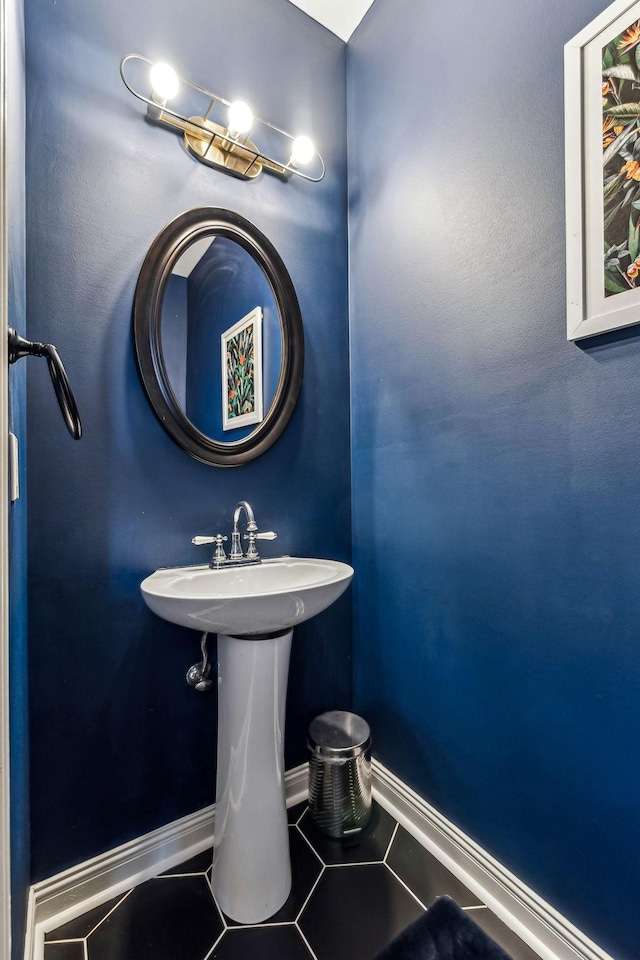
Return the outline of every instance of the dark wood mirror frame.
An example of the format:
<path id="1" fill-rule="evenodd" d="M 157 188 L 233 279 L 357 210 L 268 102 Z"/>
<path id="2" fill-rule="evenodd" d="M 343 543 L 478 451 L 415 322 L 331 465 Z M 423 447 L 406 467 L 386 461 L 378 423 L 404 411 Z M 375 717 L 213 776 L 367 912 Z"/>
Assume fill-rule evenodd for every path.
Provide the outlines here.
<path id="1" fill-rule="evenodd" d="M 149 401 L 163 428 L 180 447 L 200 462 L 221 467 L 230 467 L 244 464 L 265 452 L 282 433 L 294 410 L 301 386 L 304 362 L 304 338 L 301 314 L 294 287 L 285 265 L 271 242 L 248 220 L 232 211 L 204 207 L 188 211 L 170 222 L 155 239 L 146 256 L 139 276 L 134 299 L 134 343 L 139 372 Z M 207 236 L 220 236 L 233 240 L 244 248 L 261 267 L 270 283 L 278 310 L 282 336 L 282 353 L 280 373 L 274 397 L 264 418 L 249 435 L 239 440 L 227 442 L 217 441 L 199 431 L 181 409 L 169 382 L 162 349 L 161 322 L 163 299 L 168 278 L 176 262 L 192 243 Z"/>

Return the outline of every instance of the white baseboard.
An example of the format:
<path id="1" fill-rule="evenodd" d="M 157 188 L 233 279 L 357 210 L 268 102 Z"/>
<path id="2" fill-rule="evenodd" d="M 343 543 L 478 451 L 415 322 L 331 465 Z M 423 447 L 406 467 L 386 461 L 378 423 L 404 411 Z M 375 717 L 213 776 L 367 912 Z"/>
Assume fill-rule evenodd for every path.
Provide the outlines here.
<path id="1" fill-rule="evenodd" d="M 212 846 L 215 809 L 214 804 L 94 858 L 38 883 L 30 887 L 27 916 L 25 960 L 42 960 L 45 933 L 172 867 Z M 293 806 L 308 796 L 308 765 L 305 763 L 285 773 L 287 806 Z"/>
<path id="2" fill-rule="evenodd" d="M 541 898 L 374 758 L 372 765 L 373 792 L 375 799 L 506 924 L 544 960 L 614 960 Z M 32 886 L 29 898 L 25 960 L 43 960 L 45 933 L 212 846 L 215 809 L 213 805 Z M 303 764 L 285 774 L 287 805 L 292 806 L 308 796 L 308 765 Z"/>
<path id="3" fill-rule="evenodd" d="M 613 960 L 610 956 L 452 823 L 415 793 L 379 762 L 374 759 L 372 766 L 373 794 L 377 801 L 505 923 L 544 960 Z"/>

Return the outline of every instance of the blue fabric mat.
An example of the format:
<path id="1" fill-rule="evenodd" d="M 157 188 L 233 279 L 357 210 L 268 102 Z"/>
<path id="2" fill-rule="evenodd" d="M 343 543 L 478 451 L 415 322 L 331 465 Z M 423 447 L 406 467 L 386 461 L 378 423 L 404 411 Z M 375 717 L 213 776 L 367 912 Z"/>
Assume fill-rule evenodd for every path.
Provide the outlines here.
<path id="1" fill-rule="evenodd" d="M 512 960 L 509 956 L 449 897 L 443 897 L 436 900 L 426 912 L 397 936 L 374 960 Z"/>

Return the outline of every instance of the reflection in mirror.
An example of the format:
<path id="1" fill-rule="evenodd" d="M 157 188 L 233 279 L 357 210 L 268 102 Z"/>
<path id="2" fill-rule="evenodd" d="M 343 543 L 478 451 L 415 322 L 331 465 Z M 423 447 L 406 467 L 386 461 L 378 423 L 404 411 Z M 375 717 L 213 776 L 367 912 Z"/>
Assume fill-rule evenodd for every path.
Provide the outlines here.
<path id="1" fill-rule="evenodd" d="M 287 426 L 299 397 L 304 365 L 304 335 L 299 305 L 290 275 L 273 244 L 249 220 L 232 211 L 211 207 L 188 210 L 163 227 L 147 252 L 138 279 L 134 302 L 133 329 L 137 364 L 146 395 L 162 427 L 183 450 L 200 462 L 221 467 L 234 467 L 247 463 L 269 449 Z"/>
<path id="2" fill-rule="evenodd" d="M 268 413 L 276 393 L 282 364 L 282 327 L 272 287 L 262 268 L 240 244 L 226 236 L 203 236 L 190 244 L 175 263 L 165 286 L 160 325 L 161 342 L 167 378 L 177 404 L 191 423 L 203 434 L 219 442 L 238 440 L 250 435 Z"/>

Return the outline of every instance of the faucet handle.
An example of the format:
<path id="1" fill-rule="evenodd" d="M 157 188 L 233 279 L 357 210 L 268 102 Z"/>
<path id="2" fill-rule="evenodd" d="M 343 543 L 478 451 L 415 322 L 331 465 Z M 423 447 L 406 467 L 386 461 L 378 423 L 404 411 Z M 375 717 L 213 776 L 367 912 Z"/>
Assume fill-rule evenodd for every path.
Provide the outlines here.
<path id="1" fill-rule="evenodd" d="M 214 553 L 213 562 L 216 563 L 220 563 L 226 561 L 227 557 L 223 546 L 221 545 L 229 538 L 218 533 L 215 538 L 216 548 Z"/>
<path id="2" fill-rule="evenodd" d="M 212 563 L 216 563 L 224 561 L 227 559 L 225 551 L 222 545 L 228 538 L 219 533 L 212 537 L 205 537 L 201 536 L 192 538 L 192 543 L 196 545 L 215 543 L 216 546 L 213 558 L 212 559 Z"/>
<path id="3" fill-rule="evenodd" d="M 247 559 L 252 560 L 259 560 L 260 557 L 256 547 L 256 540 L 273 540 L 277 538 L 277 534 L 271 531 L 267 531 L 265 532 L 249 532 L 245 537 L 249 542 L 246 554 Z"/>

